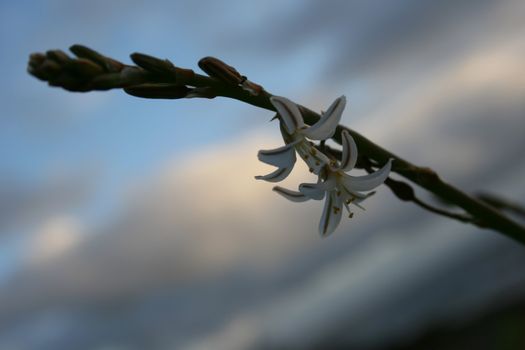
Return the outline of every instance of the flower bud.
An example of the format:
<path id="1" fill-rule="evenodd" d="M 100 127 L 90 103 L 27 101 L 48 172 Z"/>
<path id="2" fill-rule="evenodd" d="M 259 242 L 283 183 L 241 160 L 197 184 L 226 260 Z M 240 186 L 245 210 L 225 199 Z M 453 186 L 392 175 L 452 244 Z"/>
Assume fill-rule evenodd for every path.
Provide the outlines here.
<path id="1" fill-rule="evenodd" d="M 71 59 L 66 53 L 60 50 L 50 50 L 46 52 L 46 57 L 60 64 L 61 66 L 67 63 L 72 60 Z"/>
<path id="2" fill-rule="evenodd" d="M 67 64 L 65 65 L 65 69 L 70 72 L 74 75 L 78 75 L 81 78 L 92 78 L 96 76 L 104 73 L 104 69 L 100 66 L 92 61 L 87 59 L 80 58 L 78 59 L 72 60 Z"/>
<path id="3" fill-rule="evenodd" d="M 198 63 L 199 67 L 211 77 L 216 78 L 220 80 L 229 84 L 237 86 L 242 83 L 245 79 L 234 67 L 230 66 L 218 59 L 213 57 L 203 57 Z"/>
<path id="4" fill-rule="evenodd" d="M 172 73 L 175 71 L 175 67 L 168 59 L 164 60 L 151 56 L 139 53 L 134 53 L 130 55 L 133 62 L 142 68 L 150 72 L 163 74 L 168 73 Z"/>
<path id="5" fill-rule="evenodd" d="M 124 91 L 130 95 L 138 97 L 154 99 L 177 99 L 186 97 L 190 89 L 184 85 L 168 84 L 141 84 L 143 85 L 132 86 L 124 89 Z"/>
<path id="6" fill-rule="evenodd" d="M 111 72 L 120 72 L 125 66 L 124 64 L 116 60 L 107 57 L 87 47 L 78 44 L 70 47 L 70 51 L 74 53 L 78 57 L 87 59 L 92 61 L 103 67 L 106 71 Z"/>
<path id="7" fill-rule="evenodd" d="M 247 91 L 252 95 L 256 96 L 258 95 L 264 90 L 263 87 L 257 84 L 252 82 L 249 80 L 245 79 L 242 83 L 241 85 L 243 89 L 243 90 Z"/>
<path id="8" fill-rule="evenodd" d="M 389 178 L 385 180 L 385 183 L 400 200 L 407 201 L 412 201 L 415 197 L 414 191 L 412 187 L 406 183 L 401 181 L 394 180 L 390 178 Z"/>
<path id="9" fill-rule="evenodd" d="M 44 77 L 41 79 L 47 80 L 51 79 L 56 76 L 60 74 L 61 70 L 61 66 L 57 63 L 53 61 L 49 60 L 45 60 L 40 66 L 35 69 L 35 73 L 36 72 L 41 75 L 36 77 Z"/>

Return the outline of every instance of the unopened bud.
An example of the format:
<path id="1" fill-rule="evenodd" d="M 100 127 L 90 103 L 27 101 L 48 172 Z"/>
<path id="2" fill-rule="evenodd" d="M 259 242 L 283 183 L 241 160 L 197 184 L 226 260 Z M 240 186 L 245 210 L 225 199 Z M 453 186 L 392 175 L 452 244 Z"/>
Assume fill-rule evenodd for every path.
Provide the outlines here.
<path id="1" fill-rule="evenodd" d="M 35 68 L 39 66 L 45 61 L 46 57 L 46 56 L 40 53 L 34 53 L 30 55 L 28 64 L 31 68 Z"/>
<path id="2" fill-rule="evenodd" d="M 69 71 L 76 75 L 78 75 L 83 78 L 92 78 L 103 73 L 104 73 L 104 69 L 100 66 L 92 61 L 87 59 L 80 58 L 80 59 L 71 60 L 65 67 Z"/>
<path id="3" fill-rule="evenodd" d="M 63 65 L 70 61 L 71 59 L 66 53 L 60 50 L 51 50 L 46 52 L 46 57 L 62 65 Z"/>
<path id="4" fill-rule="evenodd" d="M 172 73 L 175 71 L 175 67 L 168 59 L 164 60 L 151 56 L 139 53 L 134 53 L 130 55 L 133 62 L 142 68 L 150 72 L 163 74 L 168 73 Z"/>
<path id="5" fill-rule="evenodd" d="M 126 66 L 120 73 L 120 78 L 121 76 L 123 86 L 139 85 L 145 83 L 148 79 L 149 73 L 143 69 L 137 67 L 131 66 Z"/>
<path id="6" fill-rule="evenodd" d="M 256 96 L 258 95 L 264 90 L 263 87 L 246 79 L 241 85 L 243 89 L 247 91 L 252 95 Z"/>
<path id="7" fill-rule="evenodd" d="M 141 84 L 143 85 L 132 86 L 124 89 L 125 92 L 133 96 L 145 98 L 156 99 L 177 99 L 186 97 L 190 89 L 184 85 L 168 84 Z"/>
<path id="8" fill-rule="evenodd" d="M 216 78 L 220 80 L 229 84 L 237 86 L 242 83 L 245 78 L 233 67 L 228 65 L 222 61 L 214 57 L 209 56 L 201 59 L 198 63 L 199 67 L 211 77 Z"/>
<path id="9" fill-rule="evenodd" d="M 90 90 L 88 82 L 84 80 L 80 80 L 64 72 L 57 76 L 58 77 L 50 78 L 48 82 L 50 86 L 54 86 L 61 87 L 65 89 L 70 91 L 81 92 L 89 91 Z"/>
<path id="10" fill-rule="evenodd" d="M 106 71 L 111 72 L 120 72 L 125 66 L 124 64 L 116 60 L 107 57 L 101 54 L 96 51 L 82 45 L 77 45 L 70 46 L 70 51 L 74 53 L 78 57 L 87 59 L 92 61 L 103 67 Z"/>
<path id="11" fill-rule="evenodd" d="M 398 198 L 404 201 L 410 201 L 414 199 L 415 197 L 414 191 L 412 187 L 406 183 L 401 181 L 397 181 L 390 178 L 385 179 L 385 185 L 387 185 Z"/>
<path id="12" fill-rule="evenodd" d="M 55 76 L 58 75 L 61 71 L 61 66 L 57 63 L 53 61 L 49 60 L 45 60 L 38 68 L 38 70 L 42 72 L 47 76 L 50 78 Z"/>

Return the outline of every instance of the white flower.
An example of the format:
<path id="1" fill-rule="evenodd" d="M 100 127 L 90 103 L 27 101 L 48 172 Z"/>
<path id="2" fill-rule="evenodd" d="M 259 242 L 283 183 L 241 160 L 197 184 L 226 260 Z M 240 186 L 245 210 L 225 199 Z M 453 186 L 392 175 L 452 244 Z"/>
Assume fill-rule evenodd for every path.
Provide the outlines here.
<path id="1" fill-rule="evenodd" d="M 337 228 L 342 216 L 342 205 L 346 207 L 350 217 L 354 216 L 349 207 L 351 203 L 360 207 L 359 203 L 374 193 L 365 194 L 361 191 L 370 191 L 383 183 L 389 175 L 391 168 L 392 158 L 380 169 L 374 173 L 363 176 L 355 177 L 344 173 L 354 168 L 357 160 L 357 147 L 348 130 L 342 132 L 343 150 L 341 163 L 326 166 L 320 175 L 317 183 L 304 183 L 299 186 L 299 192 L 290 190 L 277 186 L 273 190 L 289 200 L 296 202 L 301 202 L 311 199 L 320 200 L 326 197 L 323 213 L 319 225 L 319 231 L 322 236 L 326 236 L 330 234 Z"/>
<path id="2" fill-rule="evenodd" d="M 264 163 L 278 167 L 278 169 L 271 173 L 263 176 L 257 176 L 254 178 L 271 182 L 278 182 L 286 178 L 291 172 L 296 161 L 295 149 L 293 148 L 297 143 L 296 141 L 275 149 L 269 150 L 260 150 L 258 153 L 258 159 Z"/>
<path id="3" fill-rule="evenodd" d="M 357 146 L 347 129 L 341 132 L 342 144 L 342 155 L 340 161 L 332 159 L 316 148 L 310 140 L 324 140 L 332 137 L 335 133 L 347 101 L 343 95 L 335 100 L 318 122 L 309 127 L 305 126 L 299 107 L 288 99 L 274 96 L 270 99 L 281 119 L 281 131 L 286 144 L 276 149 L 259 151 L 258 158 L 263 162 L 277 167 L 276 171 L 264 176 L 259 176 L 255 178 L 273 182 L 282 181 L 291 172 L 296 161 L 296 151 L 308 165 L 311 171 L 319 176 L 317 183 L 304 183 L 299 185 L 299 191 L 294 191 L 277 186 L 272 189 L 290 201 L 299 202 L 311 199 L 318 200 L 325 198 L 325 204 L 319 227 L 319 231 L 322 236 L 327 236 L 335 230 L 340 222 L 342 215 L 342 206 L 346 207 L 350 217 L 354 216 L 349 207 L 351 203 L 361 208 L 359 203 L 370 196 L 374 192 L 364 193 L 362 191 L 371 191 L 385 181 L 389 175 L 393 159 L 389 160 L 383 167 L 374 173 L 358 177 L 351 176 L 345 173 L 355 168 L 358 156 Z"/>
<path id="4" fill-rule="evenodd" d="M 258 151 L 258 159 L 263 162 L 277 167 L 278 169 L 269 174 L 262 176 L 256 176 L 256 179 L 265 180 L 271 182 L 278 182 L 286 178 L 292 170 L 296 160 L 295 152 L 297 152 L 308 165 L 311 172 L 318 174 L 331 161 L 328 157 L 314 147 L 313 143 L 307 140 L 324 140 L 333 136 L 339 123 L 346 104 L 346 98 L 342 96 L 335 100 L 325 113 L 323 113 L 319 121 L 313 125 L 309 127 L 305 125 L 299 108 L 295 103 L 283 97 L 274 96 L 269 99 L 273 105 L 277 110 L 284 127 L 283 137 L 287 145 L 275 149 Z"/>

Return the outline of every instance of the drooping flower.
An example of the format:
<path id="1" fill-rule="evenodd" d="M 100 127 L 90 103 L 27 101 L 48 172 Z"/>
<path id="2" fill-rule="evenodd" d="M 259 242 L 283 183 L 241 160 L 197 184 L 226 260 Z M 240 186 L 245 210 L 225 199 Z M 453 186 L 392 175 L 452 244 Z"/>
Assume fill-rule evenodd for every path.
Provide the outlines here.
<path id="1" fill-rule="evenodd" d="M 319 200 L 326 198 L 322 216 L 319 225 L 319 231 L 322 236 L 327 236 L 335 230 L 340 222 L 342 215 L 342 206 L 346 207 L 350 217 L 354 216 L 349 207 L 350 203 L 360 207 L 359 203 L 370 196 L 374 192 L 364 193 L 362 191 L 371 191 L 385 181 L 391 170 L 392 158 L 383 167 L 374 173 L 358 177 L 345 174 L 356 166 L 358 153 L 357 145 L 348 131 L 344 129 L 341 134 L 343 147 L 341 160 L 332 159 L 319 150 L 310 140 L 325 140 L 333 136 L 341 118 L 346 102 L 345 96 L 341 96 L 334 101 L 318 122 L 309 127 L 305 125 L 299 108 L 295 103 L 283 97 L 272 97 L 271 101 L 281 118 L 283 138 L 286 144 L 276 149 L 270 150 L 262 150 L 257 154 L 260 161 L 276 166 L 277 170 L 265 176 L 259 176 L 255 178 L 277 183 L 287 177 L 292 170 L 296 160 L 295 151 L 306 162 L 312 172 L 318 176 L 318 183 L 304 183 L 299 185 L 299 191 L 293 191 L 276 185 L 273 190 L 289 200 L 296 202 L 302 202 L 310 199 Z"/>
<path id="2" fill-rule="evenodd" d="M 363 191 L 370 191 L 383 183 L 389 175 L 391 169 L 392 159 L 389 160 L 382 168 L 375 172 L 367 175 L 357 177 L 346 174 L 346 172 L 354 168 L 357 160 L 357 147 L 348 130 L 342 132 L 343 147 L 342 158 L 340 162 L 326 166 L 320 174 L 317 183 L 304 183 L 299 185 L 299 191 L 294 191 L 277 186 L 272 189 L 289 200 L 296 202 L 302 202 L 310 199 L 319 200 L 325 198 L 325 203 L 322 216 L 319 225 L 319 231 L 322 236 L 326 236 L 332 233 L 341 221 L 343 204 L 348 212 L 350 217 L 354 216 L 348 205 L 353 204 L 360 207 L 359 203 L 370 196 L 373 193 L 363 193 Z"/>
<path id="3" fill-rule="evenodd" d="M 262 176 L 256 176 L 256 179 L 265 180 L 271 182 L 278 182 L 286 178 L 291 172 L 296 161 L 295 151 L 306 162 L 312 172 L 317 174 L 321 171 L 323 167 L 330 163 L 330 159 L 326 155 L 319 151 L 314 147 L 313 143 L 307 140 L 324 140 L 333 136 L 339 123 L 347 100 L 342 96 L 335 100 L 318 122 L 309 127 L 305 125 L 299 107 L 291 101 L 283 97 L 275 96 L 269 99 L 273 105 L 277 110 L 284 127 L 283 138 L 285 139 L 286 145 L 276 149 L 259 151 L 258 158 L 261 162 L 278 167 L 272 173 Z"/>
<path id="4" fill-rule="evenodd" d="M 258 159 L 263 162 L 277 167 L 277 169 L 271 173 L 263 176 L 256 176 L 255 179 L 264 180 L 271 182 L 279 182 L 286 178 L 291 172 L 296 161 L 296 156 L 294 147 L 297 143 L 296 141 L 275 149 L 269 150 L 260 150 L 258 153 Z"/>

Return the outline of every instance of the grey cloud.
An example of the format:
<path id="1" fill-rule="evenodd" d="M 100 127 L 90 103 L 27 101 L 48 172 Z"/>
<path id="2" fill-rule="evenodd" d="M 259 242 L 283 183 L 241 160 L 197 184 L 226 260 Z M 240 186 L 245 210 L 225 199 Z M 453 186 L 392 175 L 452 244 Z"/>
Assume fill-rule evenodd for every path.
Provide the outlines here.
<path id="1" fill-rule="evenodd" d="M 407 221 L 400 210 L 376 220 L 371 217 L 346 223 L 353 235 L 339 235 L 339 240 L 319 241 L 315 228 L 320 214 L 320 203 L 307 203 L 299 208 L 277 197 L 263 184 L 255 182 L 251 177 L 259 171 L 252 164 L 257 163 L 253 141 L 238 149 L 254 149 L 248 153 L 218 149 L 210 155 L 195 159 L 196 166 L 187 163 L 180 175 L 180 164 L 167 176 L 161 176 L 134 195 L 120 216 L 108 225 L 89 235 L 74 248 L 53 260 L 29 266 L 15 274 L 4 286 L 0 299 L 0 325 L 9 331 L 0 337 L 7 339 L 19 329 L 30 333 L 39 318 L 59 312 L 58 318 L 65 317 L 63 334 L 42 343 L 56 349 L 81 340 L 87 350 L 96 339 L 101 342 L 113 339 L 130 344 L 147 344 L 157 338 L 168 337 L 170 343 L 184 344 L 192 336 L 212 332 L 235 315 L 251 309 L 306 279 L 323 264 L 362 248 L 370 231 L 377 231 L 384 225 L 399 225 Z M 220 189 L 208 181 L 206 172 L 222 180 Z M 154 314 L 154 326 L 146 327 L 142 320 Z M 245 164 L 244 170 L 237 169 L 234 177 L 230 173 L 235 164 Z M 376 203 L 382 203 L 382 196 L 393 202 L 392 196 L 376 195 Z M 125 341 L 121 334 L 137 334 Z M 115 333 L 107 334 L 103 331 L 109 327 Z M 225 157 L 217 162 L 217 153 Z M 119 320 L 118 326 L 110 322 L 115 319 Z"/>
<path id="2" fill-rule="evenodd" d="M 248 29 L 229 36 L 228 43 L 233 46 L 264 53 L 270 52 L 273 56 L 281 54 L 288 55 L 314 45 L 322 47 L 325 61 L 317 63 L 326 65 L 325 71 L 320 71 L 319 79 L 327 79 L 330 84 L 348 79 L 360 79 L 393 74 L 392 69 L 402 70 L 406 74 L 413 74 L 416 69 L 423 73 L 438 67 L 445 67 L 448 62 L 469 51 L 488 42 L 500 40 L 517 26 L 525 10 L 522 2 L 513 0 L 495 2 L 486 0 L 434 1 L 401 0 L 397 1 L 334 1 L 311 1 L 307 5 L 273 13 L 267 20 L 273 24 L 263 32 Z"/>
<path id="3" fill-rule="evenodd" d="M 423 319 L 427 321 L 435 311 L 432 305 L 449 294 L 431 294 L 415 308 L 404 310 L 406 318 L 398 328 L 386 328 L 389 318 L 379 323 L 377 304 L 390 311 L 391 316 L 399 313 L 400 302 L 418 291 L 434 290 L 441 282 L 421 276 L 447 276 L 451 287 L 461 285 L 465 299 L 477 294 L 482 302 L 491 296 L 491 292 L 479 287 L 481 281 L 493 276 L 493 270 L 482 272 L 477 261 L 492 256 L 487 267 L 518 263 L 523 256 L 516 245 L 489 232 L 472 231 L 467 236 L 462 225 L 435 219 L 430 226 L 418 208 L 400 205 L 384 190 L 367 204 L 368 213 L 360 213 L 330 240 L 318 240 L 315 228 L 320 209 L 317 203 L 296 207 L 275 197 L 266 186 L 259 186 L 250 178 L 255 172 L 254 141 L 239 147 L 216 150 L 189 163 L 179 164 L 165 176 L 160 176 L 133 195 L 119 218 L 95 232 L 70 251 L 55 259 L 23 269 L 4 285 L 0 298 L 1 344 L 29 344 L 27 348 L 65 349 L 76 343 L 83 350 L 109 344 L 138 348 L 163 348 L 189 346 L 197 339 L 216 334 L 220 339 L 222 328 L 240 317 L 255 319 L 256 330 L 250 345 L 266 344 L 274 346 L 295 345 L 303 339 L 315 343 L 328 334 L 341 338 L 335 325 L 345 321 L 354 324 L 366 316 L 377 328 L 369 328 L 395 339 Z M 45 338 L 36 330 L 50 318 L 57 327 Z M 517 277 L 509 273 L 505 280 L 500 275 L 499 292 Z M 288 313 L 288 299 L 306 314 Z M 480 280 L 462 283 L 463 274 L 479 276 Z M 362 339 L 354 338 L 347 340 L 367 345 L 371 338 L 363 334 Z M 220 188 L 214 186 L 207 174 L 222 179 Z M 233 164 L 245 164 L 244 170 L 230 174 Z M 276 327 L 280 324 L 289 331 L 283 339 Z M 468 286 L 478 286 L 475 294 Z M 306 332 L 310 337 L 294 336 Z M 16 334 L 31 334 L 22 339 Z M 225 157 L 217 162 L 217 153 Z M 321 314 L 315 308 L 326 309 Z M 447 256 L 447 264 L 440 263 Z"/>
<path id="4" fill-rule="evenodd" d="M 50 177 L 40 183 L 36 183 L 6 176 L 3 176 L 0 180 L 0 232 L 7 232 L 23 228 L 27 229 L 38 223 L 43 219 L 58 212 L 62 213 L 70 211 L 84 203 L 92 193 L 96 180 L 95 172 L 89 170 L 82 173 Z"/>

